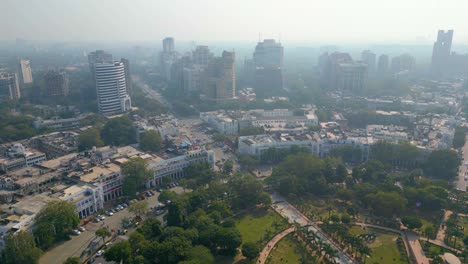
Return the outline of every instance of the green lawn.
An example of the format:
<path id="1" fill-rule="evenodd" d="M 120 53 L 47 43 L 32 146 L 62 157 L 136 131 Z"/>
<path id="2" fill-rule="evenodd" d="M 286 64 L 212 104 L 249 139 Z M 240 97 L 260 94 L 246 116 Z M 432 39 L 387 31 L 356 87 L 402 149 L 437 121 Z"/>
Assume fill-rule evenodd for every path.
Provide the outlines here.
<path id="1" fill-rule="evenodd" d="M 459 216 L 459 225 L 463 226 L 464 228 L 464 236 L 468 236 L 468 217 L 463 217 Z"/>
<path id="2" fill-rule="evenodd" d="M 349 233 L 356 236 L 361 234 L 370 233 L 366 230 L 362 229 L 362 227 L 358 226 L 353 226 L 349 229 Z"/>
<path id="3" fill-rule="evenodd" d="M 380 233 L 373 230 L 369 231 L 377 234 L 377 238 L 373 243 L 369 244 L 371 251 L 371 255 L 369 259 L 368 263 L 386 263 L 407 264 L 406 262 L 400 259 L 400 253 L 397 247 L 396 240 L 398 237 L 397 235 Z"/>
<path id="4" fill-rule="evenodd" d="M 302 258 L 301 257 L 299 242 L 294 238 L 293 234 L 289 234 L 289 235 L 282 239 L 275 247 L 271 252 L 267 260 L 267 264 L 277 264 L 290 263 L 292 264 L 297 263 L 301 263 Z"/>
<path id="5" fill-rule="evenodd" d="M 265 239 L 270 239 L 280 232 L 287 228 L 286 221 L 282 218 L 275 212 L 271 209 L 259 209 L 246 213 L 236 217 L 236 225 L 240 232 L 241 233 L 243 242 L 253 242 L 257 243 L 261 240 L 265 240 L 261 245 L 261 247 L 265 245 L 267 241 Z"/>

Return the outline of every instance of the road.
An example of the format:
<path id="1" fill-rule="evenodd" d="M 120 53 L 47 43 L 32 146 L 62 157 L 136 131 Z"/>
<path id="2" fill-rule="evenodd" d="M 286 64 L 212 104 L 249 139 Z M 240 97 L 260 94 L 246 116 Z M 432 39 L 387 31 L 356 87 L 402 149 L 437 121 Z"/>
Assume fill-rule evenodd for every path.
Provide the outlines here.
<path id="1" fill-rule="evenodd" d="M 407 231 L 406 234 L 409 245 L 417 264 L 429 264 L 429 259 L 426 257 L 424 252 L 420 244 L 419 239 L 420 238 L 418 234 L 412 231 Z"/>
<path id="2" fill-rule="evenodd" d="M 463 148 L 462 149 L 462 160 L 459 169 L 459 174 L 457 180 L 455 181 L 455 185 L 458 190 L 466 191 L 467 185 L 467 181 L 465 181 L 465 176 L 467 176 L 468 178 L 468 166 L 465 165 L 465 162 L 468 162 L 468 136 L 466 136 L 465 140 L 465 144 Z"/>
<path id="3" fill-rule="evenodd" d="M 173 112 L 173 108 L 171 104 L 156 90 L 152 88 L 137 75 L 132 75 L 132 79 L 147 95 L 148 96 L 158 101 L 166 107 L 172 112 Z"/>
<path id="4" fill-rule="evenodd" d="M 285 218 L 292 224 L 296 223 L 302 226 L 308 226 L 309 231 L 314 232 L 321 241 L 330 245 L 334 249 L 338 252 L 334 262 L 338 263 L 345 264 L 357 263 L 350 256 L 346 254 L 325 234 L 317 227 L 305 216 L 293 206 L 286 201 L 279 194 L 275 193 L 272 196 L 273 207 L 279 214 Z"/>

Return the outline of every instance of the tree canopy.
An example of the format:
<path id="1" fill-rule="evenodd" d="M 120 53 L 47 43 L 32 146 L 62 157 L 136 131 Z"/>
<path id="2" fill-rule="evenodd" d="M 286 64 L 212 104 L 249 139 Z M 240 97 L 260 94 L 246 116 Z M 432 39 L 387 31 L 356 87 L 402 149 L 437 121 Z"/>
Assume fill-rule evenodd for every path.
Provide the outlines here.
<path id="1" fill-rule="evenodd" d="M 73 203 L 65 201 L 50 201 L 35 217 L 36 228 L 34 234 L 41 248 L 46 249 L 50 247 L 53 243 L 67 238 L 72 230 L 77 227 L 80 221 L 76 213 L 76 207 Z"/>
<path id="2" fill-rule="evenodd" d="M 5 264 L 31 264 L 38 263 L 38 261 L 42 252 L 39 248 L 37 248 L 35 243 L 34 238 L 29 232 L 24 231 L 20 231 L 15 234 L 11 233 L 6 236 L 5 241 L 5 247 L 3 252 Z"/>
<path id="3" fill-rule="evenodd" d="M 78 138 L 78 150 L 81 151 L 88 150 L 95 146 L 96 147 L 100 147 L 104 145 L 104 143 L 101 138 L 100 135 L 100 131 L 96 128 L 91 128 L 81 133 Z"/>
<path id="4" fill-rule="evenodd" d="M 158 132 L 154 130 L 150 130 L 150 131 L 145 132 L 140 141 L 140 146 L 142 150 L 147 151 L 157 152 L 161 150 L 162 146 L 162 141 L 161 137 Z"/>
<path id="5" fill-rule="evenodd" d="M 101 137 L 106 145 L 119 146 L 125 145 L 132 144 L 136 142 L 136 133 L 131 120 L 127 116 L 123 116 L 112 119 L 106 123 L 101 132 Z"/>
<path id="6" fill-rule="evenodd" d="M 147 165 L 147 161 L 139 157 L 135 157 L 124 163 L 121 167 L 124 178 L 123 190 L 125 195 L 133 196 L 139 191 L 144 188 L 144 185 L 151 175 L 152 171 L 148 169 Z"/>

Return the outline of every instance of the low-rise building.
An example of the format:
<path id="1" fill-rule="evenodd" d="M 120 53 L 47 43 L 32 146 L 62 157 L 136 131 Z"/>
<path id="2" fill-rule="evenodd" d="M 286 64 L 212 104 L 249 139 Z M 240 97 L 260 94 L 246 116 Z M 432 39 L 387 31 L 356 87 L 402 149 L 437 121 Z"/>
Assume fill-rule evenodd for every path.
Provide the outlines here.
<path id="1" fill-rule="evenodd" d="M 192 163 L 207 162 L 211 168 L 214 168 L 215 156 L 214 151 L 202 149 L 202 150 L 188 152 L 187 154 L 164 160 L 162 159 L 156 161 L 150 162 L 149 167 L 153 172 L 153 177 L 149 179 L 146 185 L 148 188 L 160 185 L 163 183 L 163 179 L 167 177 L 171 181 L 179 179 L 184 177 L 185 173 L 184 169 Z"/>
<path id="2" fill-rule="evenodd" d="M 297 135 L 285 134 L 271 135 L 267 134 L 251 136 L 243 136 L 239 137 L 238 142 L 239 150 L 239 154 L 244 155 L 248 155 L 260 157 L 264 154 L 264 152 L 271 148 L 284 149 L 289 149 L 293 146 L 305 147 L 309 149 L 311 153 L 319 155 L 319 135 L 316 133 L 305 133 Z"/>
<path id="3" fill-rule="evenodd" d="M 12 146 L 10 146 L 4 154 L 2 158 L 0 158 L 0 171 L 5 172 L 5 173 L 11 171 L 18 169 L 23 167 L 30 166 L 41 163 L 41 162 L 46 160 L 46 156 L 45 153 L 40 152 L 36 150 L 29 148 L 25 148 L 21 143 L 17 143 Z"/>
<path id="4" fill-rule="evenodd" d="M 78 215 L 80 219 L 88 216 L 102 209 L 103 207 L 102 193 L 102 189 L 98 187 L 90 185 L 73 185 L 59 192 L 54 194 L 53 196 L 61 200 L 70 202 L 76 205 Z"/>

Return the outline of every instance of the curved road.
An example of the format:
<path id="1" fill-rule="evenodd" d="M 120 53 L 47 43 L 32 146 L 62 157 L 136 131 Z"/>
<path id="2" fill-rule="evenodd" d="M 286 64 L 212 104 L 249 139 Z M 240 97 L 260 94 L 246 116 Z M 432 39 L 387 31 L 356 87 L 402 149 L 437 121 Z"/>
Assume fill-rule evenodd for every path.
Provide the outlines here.
<path id="1" fill-rule="evenodd" d="M 286 236 L 291 233 L 294 232 L 295 228 L 293 227 L 291 227 L 287 229 L 278 234 L 272 239 L 271 239 L 265 247 L 260 254 L 260 255 L 257 262 L 260 264 L 264 264 L 266 261 L 271 251 L 278 242 Z"/>

